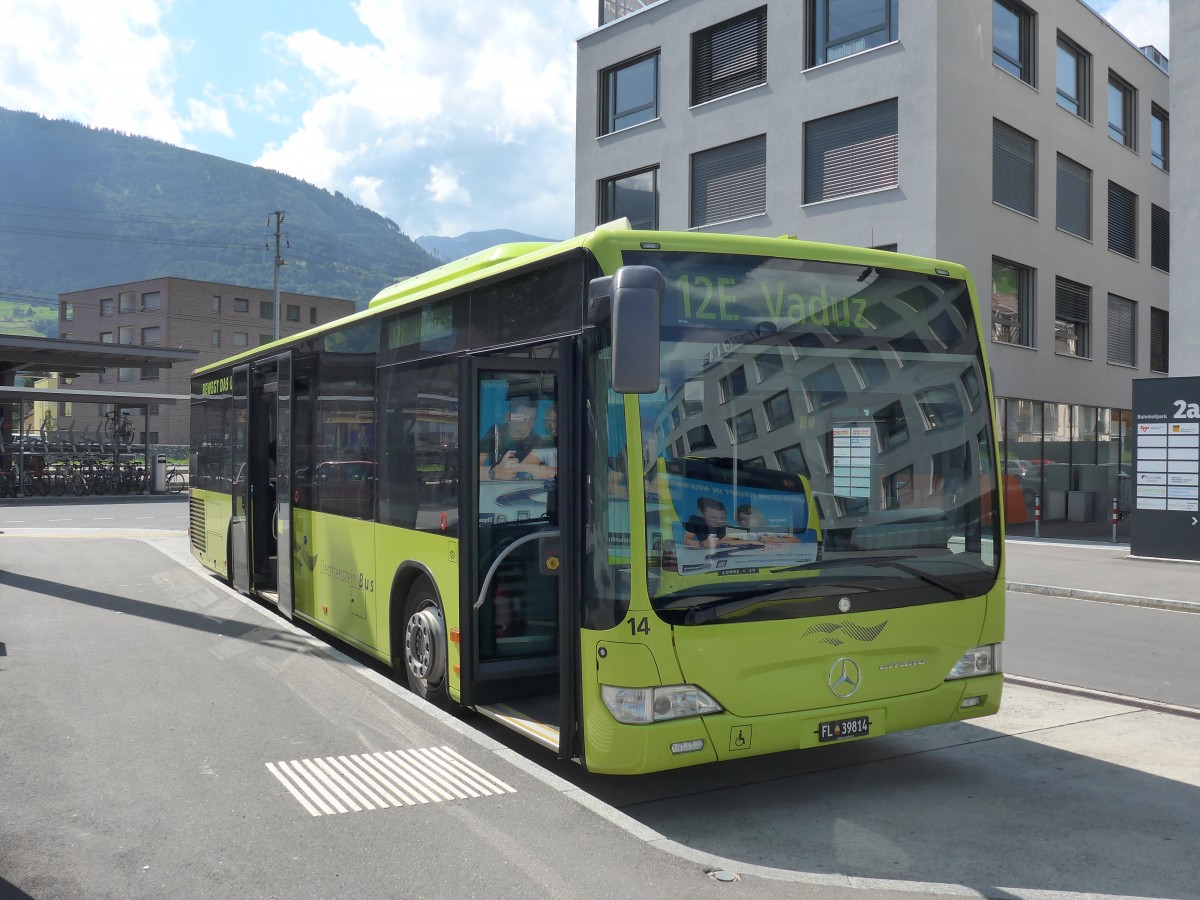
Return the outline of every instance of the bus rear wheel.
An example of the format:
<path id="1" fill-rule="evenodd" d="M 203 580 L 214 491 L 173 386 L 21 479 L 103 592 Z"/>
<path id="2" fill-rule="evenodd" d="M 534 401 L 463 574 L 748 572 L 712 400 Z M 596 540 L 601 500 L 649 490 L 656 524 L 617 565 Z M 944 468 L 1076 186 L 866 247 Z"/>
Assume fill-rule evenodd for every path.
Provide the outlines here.
<path id="1" fill-rule="evenodd" d="M 438 706 L 447 706 L 449 699 L 447 684 L 447 638 L 444 614 L 438 597 L 430 581 L 423 577 L 415 582 L 409 591 L 404 607 L 402 642 L 402 653 L 397 661 L 397 668 L 403 668 L 410 689 L 419 696 Z"/>

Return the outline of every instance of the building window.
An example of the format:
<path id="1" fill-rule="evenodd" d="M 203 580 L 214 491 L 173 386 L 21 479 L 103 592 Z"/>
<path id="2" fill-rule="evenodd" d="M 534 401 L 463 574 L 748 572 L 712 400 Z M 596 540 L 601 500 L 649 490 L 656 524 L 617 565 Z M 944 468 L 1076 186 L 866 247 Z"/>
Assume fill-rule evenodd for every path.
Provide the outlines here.
<path id="1" fill-rule="evenodd" d="M 309 324 L 317 324 L 318 320 L 318 316 L 316 307 L 310 307 L 309 314 Z"/>
<path id="2" fill-rule="evenodd" d="M 1056 225 L 1058 229 L 1088 240 L 1092 238 L 1092 223 L 1091 190 L 1092 174 L 1091 170 L 1060 154 L 1057 159 L 1056 204 Z"/>
<path id="3" fill-rule="evenodd" d="M 1156 105 L 1152 104 L 1151 111 L 1151 153 L 1152 163 L 1157 167 L 1168 172 L 1170 168 L 1170 136 L 1169 117 L 1167 113 Z"/>
<path id="4" fill-rule="evenodd" d="M 1108 187 L 1108 246 L 1110 250 L 1134 259 L 1137 259 L 1137 195 L 1109 180 Z"/>
<path id="5" fill-rule="evenodd" d="M 122 313 L 134 312 L 137 308 L 137 301 L 136 292 L 124 292 L 119 294 L 118 301 L 119 312 Z"/>
<path id="6" fill-rule="evenodd" d="M 993 150 L 993 202 L 1036 218 L 1036 163 L 1037 141 L 999 121 L 994 119 Z"/>
<path id="7" fill-rule="evenodd" d="M 262 346 L 271 343 L 273 339 L 272 335 L 260 333 L 259 336 L 259 346 Z"/>
<path id="8" fill-rule="evenodd" d="M 624 217 L 628 217 L 633 228 L 651 230 L 658 229 L 658 200 L 657 181 L 658 167 L 618 176 L 600 181 L 599 224 Z"/>
<path id="9" fill-rule="evenodd" d="M 1055 315 L 1055 349 L 1058 354 L 1085 358 L 1090 356 L 1091 287 L 1056 276 Z"/>
<path id="10" fill-rule="evenodd" d="M 100 300 L 100 316 L 112 316 L 114 313 L 114 298 L 108 298 Z"/>
<path id="11" fill-rule="evenodd" d="M 219 329 L 214 329 L 212 332 L 212 346 L 219 347 L 221 343 L 220 334 L 221 334 Z"/>
<path id="12" fill-rule="evenodd" d="M 249 309 L 249 300 L 244 298 L 234 298 L 233 299 L 233 312 L 247 313 Z"/>
<path id="13" fill-rule="evenodd" d="M 68 322 L 73 321 L 74 311 L 73 301 L 62 301 L 60 315 L 60 320 Z"/>
<path id="14" fill-rule="evenodd" d="M 154 291 L 152 292 L 146 292 L 142 294 L 141 311 L 155 311 L 161 309 L 161 291 Z"/>
<path id="15" fill-rule="evenodd" d="M 1151 266 L 1165 272 L 1170 272 L 1170 212 L 1152 204 L 1151 209 Z"/>
<path id="16" fill-rule="evenodd" d="M 809 24 L 809 34 L 807 63 L 809 67 L 835 61 L 897 40 L 898 0 L 807 0 L 807 20 Z"/>
<path id="17" fill-rule="evenodd" d="M 1169 314 L 1167 310 L 1151 307 L 1150 314 L 1150 368 L 1152 372 L 1164 374 L 1169 373 Z"/>
<path id="18" fill-rule="evenodd" d="M 120 326 L 118 334 L 118 343 L 122 345 L 133 345 L 137 334 L 137 326 Z"/>
<path id="19" fill-rule="evenodd" d="M 1091 121 L 1090 85 L 1091 55 L 1060 32 L 1058 35 L 1056 59 L 1056 91 L 1058 105 L 1086 121 Z"/>
<path id="20" fill-rule="evenodd" d="M 692 35 L 692 62 L 691 105 L 697 105 L 766 82 L 767 64 L 767 9 L 765 6 L 696 33 Z"/>
<path id="21" fill-rule="evenodd" d="M 290 322 L 300 322 L 300 305 L 288 304 L 286 308 L 286 319 Z"/>
<path id="22" fill-rule="evenodd" d="M 1034 347 L 1033 325 L 1034 321 L 1034 271 L 1028 267 L 999 258 L 992 258 L 993 291 L 992 296 L 992 341 Z"/>
<path id="23" fill-rule="evenodd" d="M 213 313 L 219 315 L 221 311 L 221 299 L 220 295 L 212 295 L 212 304 L 211 309 Z"/>
<path id="24" fill-rule="evenodd" d="M 1136 365 L 1136 302 L 1109 293 L 1108 304 L 1107 358 L 1108 363 L 1132 367 Z"/>
<path id="25" fill-rule="evenodd" d="M 995 65 L 1030 85 L 1035 85 L 1034 57 L 1035 12 L 1015 0 L 993 0 L 993 61 Z"/>
<path id="26" fill-rule="evenodd" d="M 141 345 L 156 345 L 160 344 L 161 326 L 150 326 L 142 328 L 141 337 Z"/>
<path id="27" fill-rule="evenodd" d="M 604 135 L 658 118 L 659 76 L 659 52 L 655 52 L 637 59 L 619 64 L 600 73 L 600 113 L 599 134 Z"/>
<path id="28" fill-rule="evenodd" d="M 1108 88 L 1108 132 L 1110 137 L 1131 149 L 1136 150 L 1136 89 L 1110 70 Z"/>
<path id="29" fill-rule="evenodd" d="M 244 347 L 248 346 L 248 337 L 247 333 L 241 332 L 235 332 L 233 335 L 233 347 Z"/>
<path id="30" fill-rule="evenodd" d="M 160 377 L 160 369 L 157 367 L 145 367 L 140 370 L 141 380 L 158 380 Z"/>
<path id="31" fill-rule="evenodd" d="M 113 380 L 113 369 L 109 368 L 104 368 L 99 374 L 99 383 L 111 383 Z"/>
<path id="32" fill-rule="evenodd" d="M 701 227 L 715 223 L 766 213 L 766 139 L 764 134 L 745 140 L 693 154 L 691 158 L 691 188 L 690 227 Z"/>
<path id="33" fill-rule="evenodd" d="M 106 332 L 100 332 L 100 342 L 109 344 L 113 344 L 114 337 L 113 332 L 110 331 Z"/>
<path id="34" fill-rule="evenodd" d="M 260 301 L 259 308 L 259 315 L 261 319 L 273 320 L 274 316 L 274 301 Z"/>
<path id="35" fill-rule="evenodd" d="M 809 204 L 898 186 L 898 102 L 894 99 L 804 123 L 804 173 L 803 202 Z"/>
<path id="36" fill-rule="evenodd" d="M 123 367 L 118 369 L 118 382 L 132 382 L 137 380 L 138 370 L 131 367 Z"/>

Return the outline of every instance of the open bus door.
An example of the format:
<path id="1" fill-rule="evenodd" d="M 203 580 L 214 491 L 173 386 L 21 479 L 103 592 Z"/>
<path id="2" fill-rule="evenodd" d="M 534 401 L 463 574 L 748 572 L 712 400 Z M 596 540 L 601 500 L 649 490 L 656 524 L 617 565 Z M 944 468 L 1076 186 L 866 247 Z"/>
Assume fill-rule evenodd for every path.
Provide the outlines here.
<path id="1" fill-rule="evenodd" d="M 582 555 L 581 467 L 577 447 L 581 404 L 577 400 L 573 342 L 565 340 L 536 347 L 528 357 L 477 357 L 466 362 L 471 402 L 462 404 L 460 434 L 465 435 L 462 468 L 471 489 L 464 492 L 461 614 L 463 703 L 569 758 L 576 756 L 579 731 L 579 561 Z"/>
<path id="2" fill-rule="evenodd" d="M 291 618 L 292 604 L 290 553 L 278 553 L 281 539 L 285 549 L 290 546 L 290 508 L 289 483 L 291 439 L 291 370 L 289 353 L 234 369 L 233 516 L 230 532 L 230 560 L 234 587 L 243 593 L 253 592 L 279 602 L 282 612 Z"/>

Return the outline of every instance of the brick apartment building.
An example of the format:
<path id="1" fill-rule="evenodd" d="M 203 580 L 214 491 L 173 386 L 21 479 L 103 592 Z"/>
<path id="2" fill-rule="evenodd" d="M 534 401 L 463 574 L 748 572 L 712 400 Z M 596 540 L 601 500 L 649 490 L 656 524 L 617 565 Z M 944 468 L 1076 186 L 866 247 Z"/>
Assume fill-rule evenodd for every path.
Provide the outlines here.
<path id="1" fill-rule="evenodd" d="M 274 292 L 269 290 L 172 277 L 164 277 L 60 294 L 59 299 L 59 331 L 61 338 L 128 345 L 174 347 L 198 351 L 197 368 L 271 341 L 274 328 Z M 184 395 L 189 393 L 190 369 L 151 368 L 111 368 L 99 374 L 84 374 L 73 380 L 74 388 Z M 355 312 L 354 301 L 280 292 L 280 335 L 287 337 Z M 150 405 L 148 441 L 153 444 L 188 444 L 189 435 L 189 405 Z M 57 419 L 59 429 L 75 425 L 78 434 L 98 426 L 106 411 L 91 405 L 60 403 Z M 141 416 L 134 416 L 139 444 L 148 437 L 140 432 Z"/>

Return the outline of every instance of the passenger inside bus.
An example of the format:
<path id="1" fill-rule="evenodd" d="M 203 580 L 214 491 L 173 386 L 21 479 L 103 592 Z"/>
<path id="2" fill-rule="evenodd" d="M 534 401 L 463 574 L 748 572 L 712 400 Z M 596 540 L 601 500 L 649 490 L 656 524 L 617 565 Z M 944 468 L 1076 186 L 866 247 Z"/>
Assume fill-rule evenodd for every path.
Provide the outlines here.
<path id="1" fill-rule="evenodd" d="M 481 481 L 494 480 L 553 479 L 557 474 L 555 441 L 557 420 L 553 405 L 548 408 L 543 418 L 544 436 L 534 432 L 534 426 L 537 418 L 538 404 L 534 395 L 510 395 L 505 422 L 492 425 L 483 438 L 479 462 Z"/>
<path id="2" fill-rule="evenodd" d="M 747 547 L 763 546 L 760 542 L 747 540 L 728 533 L 727 518 L 727 510 L 724 504 L 710 497 L 700 497 L 697 501 L 698 515 L 691 516 L 686 524 L 684 534 L 684 545 L 690 548 Z"/>

